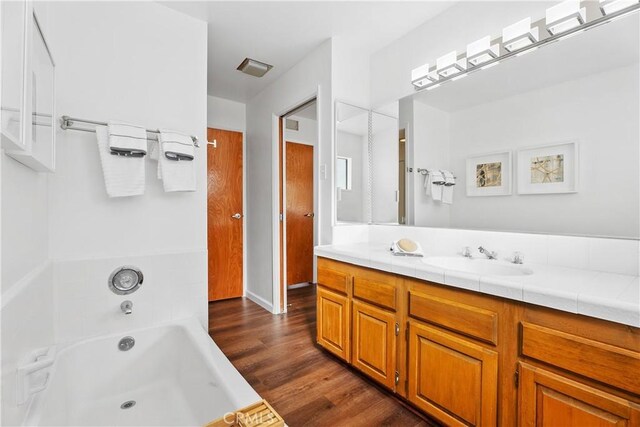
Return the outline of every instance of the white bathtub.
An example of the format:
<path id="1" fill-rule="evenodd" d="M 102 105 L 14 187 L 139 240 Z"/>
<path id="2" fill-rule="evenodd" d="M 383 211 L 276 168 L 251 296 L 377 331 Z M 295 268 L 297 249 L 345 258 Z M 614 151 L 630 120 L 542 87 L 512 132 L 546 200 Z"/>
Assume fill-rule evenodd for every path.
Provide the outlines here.
<path id="1" fill-rule="evenodd" d="M 176 426 L 201 425 L 223 416 L 228 412 L 245 407 L 260 400 L 259 396 L 232 365 L 195 319 L 187 319 L 175 323 L 109 336 L 89 339 L 58 349 L 56 359 L 51 369 L 47 388 L 34 396 L 30 404 L 24 425 L 127 426 Z M 118 341 L 126 335 L 135 338 L 135 346 L 127 352 L 118 350 Z M 133 400 L 137 403 L 128 409 L 121 409 L 122 403 Z"/>

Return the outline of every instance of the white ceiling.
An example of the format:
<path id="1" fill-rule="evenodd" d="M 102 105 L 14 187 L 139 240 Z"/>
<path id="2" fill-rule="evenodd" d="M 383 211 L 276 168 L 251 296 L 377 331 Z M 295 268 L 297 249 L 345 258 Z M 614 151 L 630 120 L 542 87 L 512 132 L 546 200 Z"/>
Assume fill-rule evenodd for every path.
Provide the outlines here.
<path id="1" fill-rule="evenodd" d="M 390 43 L 451 6 L 452 0 L 439 1 L 275 1 L 160 1 L 166 6 L 208 22 L 208 94 L 245 103 L 330 37 L 338 36 L 346 38 L 356 47 L 372 53 Z M 263 77 L 258 79 L 235 70 L 246 56 L 275 66 Z"/>

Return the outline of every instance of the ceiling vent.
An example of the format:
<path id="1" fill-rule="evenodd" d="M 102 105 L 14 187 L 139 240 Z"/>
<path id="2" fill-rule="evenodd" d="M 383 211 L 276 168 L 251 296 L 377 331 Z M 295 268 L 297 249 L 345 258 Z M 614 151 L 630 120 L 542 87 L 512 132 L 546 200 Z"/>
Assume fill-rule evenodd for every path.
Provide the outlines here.
<path id="1" fill-rule="evenodd" d="M 286 129 L 288 130 L 299 131 L 299 121 L 297 120 L 290 119 L 286 119 Z"/>
<path id="2" fill-rule="evenodd" d="M 261 77 L 265 75 L 273 66 L 250 58 L 245 58 L 243 62 L 237 67 L 237 70 L 249 75 L 256 77 Z"/>

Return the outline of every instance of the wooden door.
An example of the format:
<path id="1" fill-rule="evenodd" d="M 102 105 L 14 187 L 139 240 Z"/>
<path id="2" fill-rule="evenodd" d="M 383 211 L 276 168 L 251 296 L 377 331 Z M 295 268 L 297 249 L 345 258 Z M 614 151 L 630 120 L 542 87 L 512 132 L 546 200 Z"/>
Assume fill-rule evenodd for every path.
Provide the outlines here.
<path id="1" fill-rule="evenodd" d="M 626 400 L 542 369 L 521 363 L 519 367 L 519 427 L 613 427 L 640 426 L 640 406 L 633 404 Z"/>
<path id="2" fill-rule="evenodd" d="M 350 333 L 351 325 L 350 318 L 349 301 L 348 297 L 326 289 L 320 285 L 317 290 L 317 342 L 326 349 L 345 361 L 350 362 Z"/>
<path id="3" fill-rule="evenodd" d="M 287 244 L 286 255 L 287 286 L 313 281 L 313 246 L 314 220 L 313 197 L 313 146 L 290 142 L 286 142 L 286 238 Z"/>
<path id="4" fill-rule="evenodd" d="M 355 367 L 387 387 L 395 391 L 396 353 L 396 318 L 395 314 L 353 299 L 352 306 L 353 315 L 352 356 L 352 363 Z"/>
<path id="5" fill-rule="evenodd" d="M 471 341 L 413 321 L 409 321 L 409 372 L 408 376 L 409 400 L 427 413 L 449 426 L 495 426 L 497 422 L 497 385 L 498 377 L 497 352 L 490 350 Z"/>
<path id="6" fill-rule="evenodd" d="M 209 301 L 239 297 L 243 296 L 243 148 L 242 133 L 208 128 L 207 141 L 216 141 L 215 147 L 207 144 L 208 192 L 208 200 L 207 204 L 208 214 L 208 297 Z"/>

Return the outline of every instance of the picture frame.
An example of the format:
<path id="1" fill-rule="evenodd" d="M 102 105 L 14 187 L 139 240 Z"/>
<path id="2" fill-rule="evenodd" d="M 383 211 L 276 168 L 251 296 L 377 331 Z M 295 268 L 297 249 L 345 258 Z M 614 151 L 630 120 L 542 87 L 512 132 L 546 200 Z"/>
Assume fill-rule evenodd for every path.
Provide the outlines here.
<path id="1" fill-rule="evenodd" d="M 579 167 L 579 144 L 575 141 L 568 141 L 519 149 L 517 153 L 517 168 L 518 194 L 526 195 L 576 193 L 578 189 Z"/>
<path id="2" fill-rule="evenodd" d="M 466 193 L 468 197 L 491 196 L 507 196 L 512 194 L 512 151 L 503 151 L 477 155 L 466 159 Z"/>

